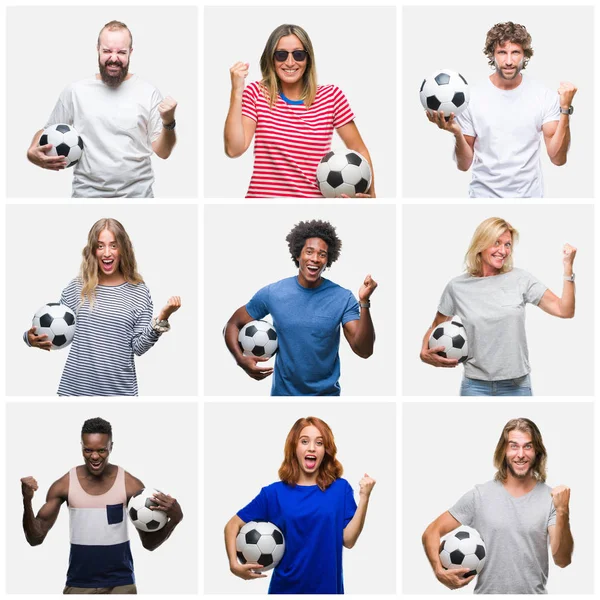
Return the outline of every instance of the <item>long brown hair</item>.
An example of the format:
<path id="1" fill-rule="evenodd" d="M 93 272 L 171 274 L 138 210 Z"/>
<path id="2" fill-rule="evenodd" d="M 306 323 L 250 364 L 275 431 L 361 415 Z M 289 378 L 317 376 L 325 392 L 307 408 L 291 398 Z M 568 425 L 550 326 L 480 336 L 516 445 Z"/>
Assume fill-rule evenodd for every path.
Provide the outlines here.
<path id="1" fill-rule="evenodd" d="M 96 251 L 98 247 L 98 239 L 101 232 L 108 229 L 115 237 L 120 255 L 119 268 L 126 282 L 133 284 L 143 283 L 143 279 L 137 270 L 137 265 L 132 243 L 123 225 L 115 219 L 109 218 L 104 218 L 97 221 L 89 231 L 87 244 L 82 251 L 82 260 L 80 270 L 80 277 L 82 281 L 81 304 L 87 299 L 92 307 L 95 300 L 96 288 L 98 284 L 98 261 L 96 255 Z"/>
<path id="2" fill-rule="evenodd" d="M 494 454 L 494 465 L 497 470 L 494 478 L 499 481 L 505 482 L 507 478 L 506 450 L 509 440 L 509 436 L 510 432 L 517 430 L 530 435 L 534 449 L 536 453 L 536 458 L 534 468 L 534 477 L 541 482 L 545 482 L 547 474 L 546 466 L 547 462 L 547 452 L 542 440 L 542 436 L 536 424 L 528 418 L 516 418 L 507 422 L 499 438 Z"/>
<path id="3" fill-rule="evenodd" d="M 316 483 L 320 489 L 324 490 L 343 474 L 343 468 L 340 462 L 336 459 L 337 449 L 332 431 L 327 423 L 316 417 L 310 416 L 305 418 L 301 418 L 296 421 L 287 436 L 284 449 L 284 459 L 278 473 L 280 480 L 290 485 L 296 485 L 300 478 L 300 467 L 296 454 L 296 449 L 302 430 L 306 427 L 312 425 L 318 429 L 323 439 L 325 454 L 319 467 Z"/>

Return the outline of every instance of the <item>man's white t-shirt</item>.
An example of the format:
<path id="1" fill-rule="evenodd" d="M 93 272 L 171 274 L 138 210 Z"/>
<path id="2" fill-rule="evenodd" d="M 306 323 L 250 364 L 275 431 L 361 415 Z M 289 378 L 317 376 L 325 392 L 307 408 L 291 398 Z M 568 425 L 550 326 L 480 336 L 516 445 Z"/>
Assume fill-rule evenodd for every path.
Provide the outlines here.
<path id="1" fill-rule="evenodd" d="M 76 82 L 63 90 L 45 127 L 58 123 L 72 124 L 83 140 L 84 150 L 81 158 L 74 168 L 73 187 L 73 197 L 93 198 L 98 197 L 153 197 L 152 185 L 154 181 L 151 159 L 153 152 L 151 144 L 159 137 L 162 127 L 158 106 L 162 100 L 160 92 L 153 86 L 133 75 L 116 88 L 111 88 L 95 77 Z"/>
<path id="2" fill-rule="evenodd" d="M 489 78 L 471 88 L 471 97 L 468 108 L 456 119 L 464 135 L 475 136 L 472 176 L 469 193 L 470 197 L 543 197 L 544 188 L 540 157 L 542 138 L 542 126 L 546 123 L 559 120 L 560 113 L 559 94 L 522 75 L 522 83 L 514 90 L 503 90 L 495 86 Z"/>

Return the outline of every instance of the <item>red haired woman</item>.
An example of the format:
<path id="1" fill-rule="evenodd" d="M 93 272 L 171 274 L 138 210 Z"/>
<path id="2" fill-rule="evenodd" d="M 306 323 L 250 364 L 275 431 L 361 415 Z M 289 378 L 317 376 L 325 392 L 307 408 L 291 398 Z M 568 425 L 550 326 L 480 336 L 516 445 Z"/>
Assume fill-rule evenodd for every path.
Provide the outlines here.
<path id="1" fill-rule="evenodd" d="M 353 548 L 363 528 L 370 494 L 376 481 L 366 474 L 359 482 L 359 505 L 355 503 L 352 488 L 346 480 L 341 478 L 343 467 L 336 458 L 337 450 L 332 431 L 324 421 L 315 417 L 299 418 L 287 436 L 284 452 L 284 460 L 278 473 L 281 480 L 266 487 L 246 506 L 230 519 L 225 528 L 226 547 L 232 573 L 243 579 L 253 579 L 267 576 L 255 572 L 261 565 L 254 563 L 239 564 L 236 555 L 236 536 L 246 522 L 260 520 L 272 522 L 280 528 L 285 536 L 286 550 L 281 562 L 274 570 L 268 593 L 344 593 L 342 570 L 342 547 Z"/>

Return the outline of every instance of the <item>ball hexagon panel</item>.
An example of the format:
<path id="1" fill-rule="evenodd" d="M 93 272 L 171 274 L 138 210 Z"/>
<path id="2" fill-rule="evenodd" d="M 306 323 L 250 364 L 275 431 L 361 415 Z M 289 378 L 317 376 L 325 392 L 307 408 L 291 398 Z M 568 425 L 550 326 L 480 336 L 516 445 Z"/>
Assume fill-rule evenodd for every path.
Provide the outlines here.
<path id="1" fill-rule="evenodd" d="M 464 77 L 460 74 L 452 70 L 444 69 L 434 73 L 423 81 L 419 91 L 420 99 L 423 106 L 428 112 L 439 111 L 443 112 L 447 119 L 448 119 L 451 112 L 458 116 L 467 108 L 470 97 L 469 87 Z"/>
<path id="2" fill-rule="evenodd" d="M 444 350 L 437 353 L 446 358 L 456 359 L 461 363 L 467 360 L 468 356 L 468 342 L 465 329 L 462 323 L 455 321 L 440 323 L 432 333 L 429 339 L 428 347 L 431 349 L 436 347 L 443 346 Z"/>
<path id="3" fill-rule="evenodd" d="M 69 345 L 74 338 L 76 326 L 76 320 L 75 315 L 69 307 L 56 303 L 50 303 L 43 306 L 36 312 L 32 321 L 32 325 L 36 328 L 36 335 L 48 335 L 47 340 L 52 343 L 51 349 L 60 349 Z"/>
<path id="4" fill-rule="evenodd" d="M 371 185 L 372 176 L 369 162 L 357 152 L 350 150 L 339 150 L 326 154 L 317 167 L 316 180 L 321 192 L 324 197 L 332 198 L 344 195 L 354 197 L 359 193 L 366 193 Z"/>
<path id="5" fill-rule="evenodd" d="M 248 322 L 241 330 L 238 335 L 238 340 L 240 348 L 244 355 L 269 358 L 277 352 L 278 346 L 277 334 L 272 324 L 266 321 L 260 320 Z"/>
<path id="6" fill-rule="evenodd" d="M 52 148 L 48 151 L 48 155 L 53 156 L 64 156 L 67 160 L 67 167 L 70 167 L 77 163 L 81 157 L 84 145 L 82 140 L 78 133 L 73 127 L 66 124 L 56 124 L 45 129 L 39 140 L 39 145 L 52 144 Z"/>
<path id="7" fill-rule="evenodd" d="M 470 570 L 463 577 L 469 577 L 480 572 L 484 568 L 486 554 L 485 545 L 478 532 L 470 527 L 462 526 L 448 534 L 441 542 L 439 554 L 442 565 L 445 569 L 452 569 L 465 568 Z"/>
<path id="8" fill-rule="evenodd" d="M 242 527 L 236 538 L 236 553 L 239 561 L 243 564 L 247 562 L 256 562 L 262 565 L 261 572 L 272 569 L 278 564 L 282 557 L 285 549 L 285 541 L 282 533 L 274 524 L 267 522 L 249 522 Z"/>
<path id="9" fill-rule="evenodd" d="M 153 498 L 153 494 L 160 490 L 152 488 L 145 488 L 140 490 L 130 498 L 127 508 L 127 512 L 134 526 L 138 529 L 148 532 L 156 531 L 162 528 L 167 523 L 168 518 L 163 511 L 155 510 L 151 510 L 151 507 L 159 506 Z"/>

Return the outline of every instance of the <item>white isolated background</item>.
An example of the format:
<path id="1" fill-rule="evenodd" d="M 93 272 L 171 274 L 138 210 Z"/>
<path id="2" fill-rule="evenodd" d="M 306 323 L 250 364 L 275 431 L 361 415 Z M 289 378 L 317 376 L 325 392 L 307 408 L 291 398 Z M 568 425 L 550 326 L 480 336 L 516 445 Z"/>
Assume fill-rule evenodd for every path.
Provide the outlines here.
<path id="1" fill-rule="evenodd" d="M 486 218 L 497 216 L 505 219 L 519 231 L 520 241 L 513 249 L 514 266 L 529 272 L 558 296 L 562 294 L 563 280 L 562 249 L 565 242 L 578 248 L 573 268 L 576 274 L 576 312 L 574 318 L 565 320 L 550 316 L 534 305 L 526 306 L 526 328 L 533 392 L 537 396 L 565 396 L 592 395 L 594 382 L 594 217 L 592 205 L 576 205 L 507 204 L 483 206 L 447 205 L 440 206 L 404 205 L 402 242 L 403 246 L 403 394 L 409 396 L 434 395 L 458 395 L 464 369 L 462 364 L 453 369 L 432 367 L 420 361 L 419 355 L 423 337 L 435 317 L 440 297 L 448 281 L 464 272 L 464 257 L 475 229 Z"/>
<path id="2" fill-rule="evenodd" d="M 594 556 L 594 520 L 593 403 L 537 403 L 517 402 L 424 403 L 408 402 L 403 405 L 402 449 L 403 499 L 402 529 L 403 551 L 403 594 L 441 594 L 451 592 L 436 580 L 422 547 L 421 536 L 428 524 L 452 506 L 465 493 L 476 485 L 494 478 L 493 454 L 504 425 L 512 418 L 525 417 L 535 422 L 541 432 L 548 455 L 548 477 L 546 483 L 551 487 L 566 485 L 571 488 L 570 520 L 575 546 L 572 564 L 563 570 L 555 566 L 550 555 L 550 568 L 547 588 L 550 594 L 591 594 L 593 590 Z M 471 584 L 454 593 L 472 594 L 475 583 Z M 484 568 L 494 568 L 489 562 Z"/>
<path id="3" fill-rule="evenodd" d="M 205 129 L 205 197 L 218 198 L 241 198 L 245 196 L 252 173 L 253 159 L 253 143 L 242 157 L 232 160 L 225 155 L 223 144 L 223 128 L 229 107 L 231 86 L 229 68 L 238 61 L 248 62 L 250 66 L 246 83 L 261 80 L 260 58 L 270 33 L 282 23 L 298 24 L 308 33 L 314 48 L 319 84 L 335 84 L 344 92 L 355 115 L 355 122 L 369 152 L 374 166 L 377 197 L 394 197 L 396 193 L 396 8 L 391 6 L 266 6 L 206 7 L 204 14 L 204 46 L 205 50 L 204 73 L 205 88 L 204 101 Z M 340 136 L 333 134 L 332 149 L 345 149 Z"/>
<path id="4" fill-rule="evenodd" d="M 163 96 L 172 96 L 177 102 L 177 143 L 168 161 L 152 156 L 155 181 L 153 188 L 155 197 L 195 197 L 197 192 L 198 145 L 197 141 L 198 109 L 197 8 L 192 6 L 85 6 L 36 6 L 32 7 L 8 7 L 7 12 L 7 139 L 7 197 L 30 197 L 51 198 L 71 196 L 72 168 L 58 173 L 41 169 L 28 162 L 26 152 L 34 133 L 44 126 L 63 89 L 73 82 L 92 77 L 98 72 L 97 37 L 103 25 L 113 19 L 126 23 L 133 35 L 133 50 L 129 71 L 159 89 Z"/>
<path id="5" fill-rule="evenodd" d="M 197 315 L 197 207 L 190 205 L 68 205 L 8 205 L 6 211 L 7 218 L 6 305 L 6 336 L 7 394 L 11 396 L 55 396 L 69 349 L 47 352 L 28 347 L 22 339 L 23 332 L 30 328 L 34 312 L 46 303 L 59 301 L 62 291 L 79 272 L 82 250 L 87 243 L 88 232 L 96 221 L 105 217 L 115 218 L 123 224 L 133 244 L 139 271 L 151 293 L 155 316 L 171 296 L 181 295 L 182 306 L 170 319 L 172 330 L 164 334 L 148 352 L 135 360 L 140 395 L 165 396 L 195 395 L 197 391 L 197 338 L 188 334 L 196 329 Z"/>
<path id="6" fill-rule="evenodd" d="M 160 548 L 152 552 L 143 549 L 134 525 L 129 527 L 138 593 L 143 594 L 193 594 L 197 592 L 198 541 L 197 537 L 198 517 L 196 505 L 198 492 L 198 424 L 196 403 L 134 403 L 106 401 L 102 403 L 90 402 L 8 403 L 6 413 L 6 527 L 7 593 L 60 594 L 65 584 L 69 553 L 69 519 L 67 503 L 62 504 L 58 519 L 41 546 L 33 548 L 26 542 L 22 527 L 23 508 L 20 477 L 34 476 L 40 486 L 32 501 L 35 514 L 43 505 L 49 486 L 73 467 L 83 463 L 80 442 L 81 427 L 86 419 L 100 416 L 112 424 L 114 448 L 109 460 L 141 480 L 145 486 L 159 488 L 177 499 L 184 514 L 184 519 Z"/>
<path id="7" fill-rule="evenodd" d="M 223 542 L 223 529 L 227 521 L 257 495 L 261 488 L 278 480 L 277 472 L 282 462 L 286 437 L 296 420 L 311 415 L 323 419 L 332 429 L 338 451 L 337 457 L 344 467 L 343 476 L 353 488 L 355 499 L 358 505 L 359 482 L 366 471 L 377 482 L 371 494 L 365 525 L 354 549 L 343 551 L 344 586 L 347 594 L 393 594 L 395 590 L 396 568 L 395 550 L 396 512 L 396 406 L 392 403 L 330 403 L 308 401 L 301 403 L 206 403 L 204 417 L 205 478 L 204 515 L 204 594 L 266 594 L 271 576 L 254 581 L 245 581 L 231 574 Z"/>
<path id="8" fill-rule="evenodd" d="M 245 396 L 270 395 L 272 376 L 260 381 L 253 380 L 237 365 L 225 345 L 221 331 L 233 312 L 247 303 L 258 290 L 269 284 L 291 276 L 297 276 L 298 271 L 293 262 L 285 239 L 290 230 L 301 221 L 321 219 L 333 224 L 342 242 L 340 258 L 324 273 L 324 277 L 353 292 L 356 298 L 366 275 L 370 273 L 379 286 L 371 297 L 372 305 L 371 312 L 377 338 L 373 355 L 366 360 L 354 355 L 341 330 L 340 334 L 341 386 L 343 396 L 395 395 L 396 319 L 395 206 L 378 204 L 364 205 L 270 205 L 230 206 L 206 205 L 205 210 L 205 331 L 204 338 L 205 370 L 205 394 L 209 396 Z M 272 366 L 274 360 L 262 364 Z"/>
<path id="9" fill-rule="evenodd" d="M 525 25 L 532 38 L 533 56 L 524 72 L 525 76 L 538 81 L 551 90 L 557 90 L 561 81 L 571 81 L 578 89 L 573 101 L 575 112 L 571 119 L 572 142 L 566 166 L 557 167 L 551 164 L 543 142 L 541 151 L 546 197 L 589 197 L 593 195 L 594 150 L 593 145 L 594 103 L 593 6 L 471 6 L 444 7 L 406 6 L 403 10 L 402 44 L 403 60 L 403 196 L 408 197 L 468 197 L 468 187 L 471 180 L 471 171 L 464 173 L 458 170 L 453 159 L 454 137 L 428 121 L 419 99 L 419 90 L 423 80 L 437 70 L 447 68 L 460 72 L 471 85 L 481 82 L 493 72 L 483 52 L 487 31 L 496 23 L 511 21 Z"/>

